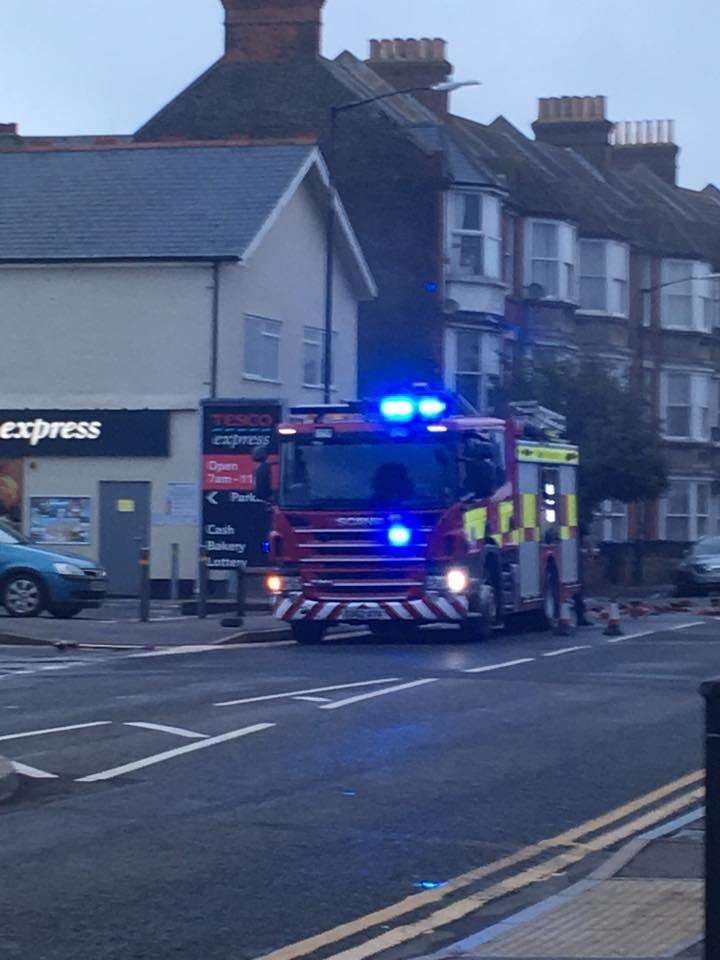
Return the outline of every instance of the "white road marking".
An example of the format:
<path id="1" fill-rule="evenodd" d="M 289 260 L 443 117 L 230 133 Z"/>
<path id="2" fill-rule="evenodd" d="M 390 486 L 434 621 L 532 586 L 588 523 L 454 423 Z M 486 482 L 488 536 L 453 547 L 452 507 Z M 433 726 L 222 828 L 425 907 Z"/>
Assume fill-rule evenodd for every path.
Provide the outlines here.
<path id="1" fill-rule="evenodd" d="M 155 731 L 171 734 L 190 739 L 208 739 L 209 735 L 204 734 L 177 727 L 145 722 L 125 722 L 125 726 L 135 727 Z"/>
<path id="2" fill-rule="evenodd" d="M 331 702 L 329 698 L 318 697 L 308 696 L 299 696 L 292 699 L 299 701 L 314 703 L 326 703 Z"/>
<path id="3" fill-rule="evenodd" d="M 429 678 L 363 694 L 343 700 L 321 706 L 319 709 L 328 710 L 334 710 L 360 702 L 417 687 L 435 682 L 439 678 Z"/>
<path id="4" fill-rule="evenodd" d="M 672 625 L 673 626 L 660 626 L 656 629 L 642 631 L 634 634 L 626 635 L 607 640 L 608 643 L 614 644 L 656 635 L 667 632 L 674 632 L 698 626 L 704 625 L 706 621 L 695 621 L 695 622 Z"/>
<path id="5" fill-rule="evenodd" d="M 86 729 L 102 726 L 111 725 L 112 721 L 101 721 L 97 722 L 52 728 L 50 728 L 34 731 L 6 735 L 0 736 L 0 741 L 4 741 L 32 737 L 77 730 Z"/>
<path id="6" fill-rule="evenodd" d="M 380 679 L 312 689 L 298 690 L 276 694 L 230 701 L 215 703 L 215 707 L 223 707 L 248 704 L 309 695 L 320 693 L 363 687 L 395 682 L 401 678 L 385 678 Z"/>
<path id="7" fill-rule="evenodd" d="M 125 659 L 174 656 L 213 652 L 217 652 L 278 647 L 295 646 L 297 641 L 291 640 L 285 641 L 275 641 L 229 644 L 195 645 L 187 645 L 153 651 L 131 654 Z"/>
<path id="8" fill-rule="evenodd" d="M 57 775 L 32 767 L 16 761 L 11 761 L 17 773 L 18 773 L 33 779 L 58 779 Z"/>
<path id="9" fill-rule="evenodd" d="M 544 657 L 555 657 L 584 650 L 592 649 L 591 645 L 582 645 L 580 646 L 576 646 L 554 651 L 548 652 L 543 654 Z"/>
<path id="10" fill-rule="evenodd" d="M 467 669 L 463 672 L 472 674 L 479 673 L 489 672 L 498 670 L 518 665 L 534 662 L 536 658 L 524 658 L 497 664 L 469 669 Z"/>
<path id="11" fill-rule="evenodd" d="M 654 635 L 656 631 L 648 630 L 629 635 L 624 635 L 607 640 L 607 643 L 614 644 L 629 640 L 632 640 Z"/>
<path id="12" fill-rule="evenodd" d="M 143 759 L 81 778 L 75 781 L 81 783 L 90 783 L 110 780 L 128 773 L 161 763 L 179 756 L 221 744 L 273 728 L 276 724 L 266 723 L 247 727 L 215 737 L 207 739 L 147 757 Z"/>

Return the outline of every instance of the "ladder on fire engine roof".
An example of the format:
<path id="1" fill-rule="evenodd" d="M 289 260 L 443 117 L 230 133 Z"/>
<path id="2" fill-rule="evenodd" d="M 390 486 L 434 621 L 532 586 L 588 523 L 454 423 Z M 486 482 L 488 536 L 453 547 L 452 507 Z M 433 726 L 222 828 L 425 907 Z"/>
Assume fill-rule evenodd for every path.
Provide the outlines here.
<path id="1" fill-rule="evenodd" d="M 510 403 L 510 408 L 513 414 L 526 428 L 530 427 L 555 440 L 563 440 L 567 432 L 567 421 L 566 417 L 543 406 L 536 401 Z"/>

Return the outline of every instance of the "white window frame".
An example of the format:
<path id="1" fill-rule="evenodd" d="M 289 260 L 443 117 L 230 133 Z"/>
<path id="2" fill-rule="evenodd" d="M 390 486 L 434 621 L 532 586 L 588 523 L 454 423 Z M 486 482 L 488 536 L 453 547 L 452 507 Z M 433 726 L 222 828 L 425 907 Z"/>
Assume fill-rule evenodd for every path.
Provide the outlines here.
<path id="1" fill-rule="evenodd" d="M 449 194 L 448 213 L 448 249 L 449 277 L 452 281 L 471 282 L 489 282 L 504 286 L 503 273 L 503 209 L 500 197 L 468 188 L 455 190 Z M 475 239 L 479 242 L 482 253 L 482 270 L 477 273 L 461 265 L 462 245 L 465 238 Z M 479 201 L 479 229 L 473 229 L 457 225 L 463 223 L 465 208 L 465 200 L 468 196 L 475 198 Z"/>
<path id="2" fill-rule="evenodd" d="M 535 265 L 539 263 L 555 264 L 556 287 L 557 293 L 548 292 L 544 298 L 548 301 L 578 304 L 578 272 L 579 252 L 576 226 L 568 222 L 545 219 L 527 219 L 525 223 L 525 274 L 527 286 L 541 281 L 536 278 Z M 535 254 L 534 241 L 535 226 L 553 226 L 557 232 L 557 254 L 554 258 Z"/>
<path id="3" fill-rule="evenodd" d="M 670 539 L 668 535 L 669 522 L 673 519 L 687 519 L 689 536 L 687 540 L 676 540 L 672 542 L 694 542 L 703 536 L 713 534 L 718 531 L 719 507 L 717 496 L 713 496 L 713 481 L 708 478 L 697 478 L 681 476 L 673 476 L 669 479 L 671 484 L 688 484 L 688 513 L 669 514 L 670 499 L 668 495 L 661 500 L 661 535 L 664 540 Z M 705 489 L 707 496 L 707 513 L 698 513 L 701 502 L 700 488 Z"/>
<path id="4" fill-rule="evenodd" d="M 579 294 L 580 311 L 585 314 L 619 317 L 625 319 L 629 317 L 630 253 L 628 245 L 614 241 L 585 238 L 579 240 L 580 281 Z M 583 280 L 603 281 L 604 307 L 589 307 L 583 301 Z M 583 272 L 583 248 L 588 249 L 592 247 L 602 250 L 604 268 L 600 274 Z M 617 284 L 622 284 L 621 302 L 619 306 L 614 302 Z"/>
<path id="5" fill-rule="evenodd" d="M 478 395 L 479 409 L 481 413 L 487 410 L 491 392 L 500 381 L 501 366 L 500 359 L 501 342 L 496 333 L 474 327 L 458 325 L 448 329 L 445 356 L 445 383 L 449 389 L 458 392 L 458 379 L 463 376 L 476 378 L 478 382 Z M 458 370 L 458 361 L 459 355 L 458 334 L 477 336 L 479 343 L 479 362 L 477 370 Z"/>
<path id="6" fill-rule="evenodd" d="M 663 329 L 688 332 L 712 333 L 714 328 L 720 325 L 720 310 L 718 306 L 718 287 L 716 282 L 703 279 L 713 272 L 710 263 L 677 259 L 663 259 L 661 266 L 661 284 L 668 284 L 661 289 L 661 325 Z M 673 301 L 682 297 L 690 300 L 690 309 L 689 324 L 679 323 L 673 319 L 672 312 Z M 677 273 L 683 274 L 687 277 L 687 284 L 671 282 L 678 279 Z"/>
<path id="7" fill-rule="evenodd" d="M 273 319 L 252 314 L 246 314 L 244 319 L 243 344 L 243 359 L 244 379 L 261 382 L 280 384 L 281 353 L 282 339 L 282 322 Z M 249 369 L 249 347 L 251 331 L 254 325 L 260 333 L 262 347 L 272 351 L 274 361 L 269 366 L 273 367 L 272 371 L 267 370 L 259 371 Z"/>
<path id="8" fill-rule="evenodd" d="M 717 419 L 714 407 L 714 386 L 713 371 L 664 366 L 661 373 L 661 416 L 664 440 L 709 443 L 712 438 L 712 428 Z M 673 406 L 685 406 L 680 404 L 670 404 L 670 380 L 671 376 L 684 376 L 689 378 L 689 433 L 684 435 L 670 433 L 667 426 L 668 418 L 668 407 Z"/>
<path id="9" fill-rule="evenodd" d="M 324 388 L 325 378 L 325 344 L 326 336 L 324 328 L 305 325 L 303 329 L 303 338 L 302 373 L 303 387 L 310 389 Z M 320 349 L 319 366 L 319 382 L 310 382 L 305 378 L 307 352 L 310 347 Z M 331 366 L 333 373 L 333 382 L 336 367 L 335 359 L 337 331 L 333 331 L 331 338 L 331 349 L 332 353 Z M 332 390 L 336 389 L 333 383 Z"/>
<path id="10" fill-rule="evenodd" d="M 618 501 L 607 500 L 603 502 L 595 515 L 593 529 L 599 535 L 601 542 L 613 542 L 621 543 L 629 541 L 629 506 Z M 619 537 L 615 536 L 614 526 L 618 521 L 621 525 L 621 533 Z"/>

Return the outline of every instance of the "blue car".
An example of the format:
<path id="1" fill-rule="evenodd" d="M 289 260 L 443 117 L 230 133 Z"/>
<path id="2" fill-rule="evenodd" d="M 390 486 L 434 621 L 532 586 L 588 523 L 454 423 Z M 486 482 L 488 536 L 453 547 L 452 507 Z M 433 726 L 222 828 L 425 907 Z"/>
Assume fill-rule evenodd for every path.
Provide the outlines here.
<path id="1" fill-rule="evenodd" d="M 59 618 L 71 618 L 84 609 L 101 607 L 107 592 L 107 576 L 105 571 L 95 563 L 79 556 L 56 552 L 31 543 L 8 524 L 0 522 L 0 605 L 4 606 L 10 616 L 23 618 L 36 617 L 45 610 Z"/>

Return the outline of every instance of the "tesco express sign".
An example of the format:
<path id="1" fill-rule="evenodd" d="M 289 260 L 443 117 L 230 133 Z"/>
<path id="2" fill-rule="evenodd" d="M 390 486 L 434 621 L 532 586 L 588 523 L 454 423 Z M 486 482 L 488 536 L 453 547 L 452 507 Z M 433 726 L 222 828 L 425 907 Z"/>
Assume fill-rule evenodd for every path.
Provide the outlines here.
<path id="1" fill-rule="evenodd" d="M 169 455 L 169 412 L 154 410 L 79 410 L 65 411 L 43 410 L 0 410 L 0 457 L 56 457 L 161 457 Z"/>

